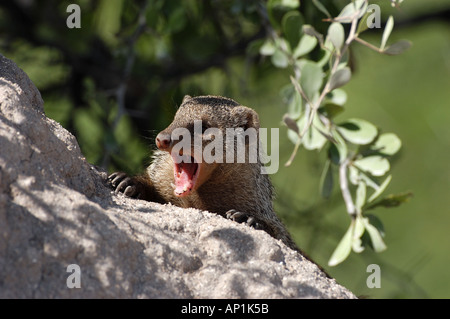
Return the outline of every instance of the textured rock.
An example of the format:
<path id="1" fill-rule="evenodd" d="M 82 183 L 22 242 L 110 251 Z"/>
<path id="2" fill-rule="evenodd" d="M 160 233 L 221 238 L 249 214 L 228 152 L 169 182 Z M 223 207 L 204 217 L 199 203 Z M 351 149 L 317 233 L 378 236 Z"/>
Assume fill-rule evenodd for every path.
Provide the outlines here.
<path id="1" fill-rule="evenodd" d="M 316 266 L 265 233 L 233 222 L 208 212 L 135 200 L 113 194 L 104 184 L 106 173 L 98 171 L 85 160 L 74 136 L 44 115 L 42 97 L 25 73 L 12 62 L 0 55 L 0 298 L 266 298 L 354 298 L 352 293 L 324 275 Z M 81 288 L 68 288 L 67 281 L 72 272 L 67 272 L 67 266 L 77 264 L 81 271 Z"/>

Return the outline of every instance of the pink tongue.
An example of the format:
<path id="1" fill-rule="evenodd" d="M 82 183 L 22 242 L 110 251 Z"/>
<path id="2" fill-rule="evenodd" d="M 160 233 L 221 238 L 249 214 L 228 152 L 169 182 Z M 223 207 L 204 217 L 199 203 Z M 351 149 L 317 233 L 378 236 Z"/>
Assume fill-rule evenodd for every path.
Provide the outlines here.
<path id="1" fill-rule="evenodd" d="M 176 185 L 175 191 L 177 194 L 181 194 L 186 191 L 189 191 L 193 186 L 193 179 L 192 181 L 195 171 L 196 165 L 193 163 L 180 163 L 178 164 L 177 165 L 177 172 L 175 178 L 175 187 Z"/>

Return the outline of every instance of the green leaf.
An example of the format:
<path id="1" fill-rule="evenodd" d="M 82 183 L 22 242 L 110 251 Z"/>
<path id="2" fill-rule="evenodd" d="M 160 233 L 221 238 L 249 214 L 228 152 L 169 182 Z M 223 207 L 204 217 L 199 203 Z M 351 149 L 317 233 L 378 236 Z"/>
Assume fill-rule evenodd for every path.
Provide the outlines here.
<path id="1" fill-rule="evenodd" d="M 363 217 L 360 215 L 356 217 L 355 222 L 355 227 L 353 237 L 355 238 L 359 238 L 363 235 L 365 227 L 364 226 Z"/>
<path id="2" fill-rule="evenodd" d="M 389 195 L 381 200 L 374 203 L 367 207 L 366 206 L 366 210 L 373 209 L 377 207 L 385 207 L 387 208 L 396 207 L 404 203 L 408 202 L 413 195 L 411 192 L 405 192 L 407 193 L 393 194 Z"/>
<path id="3" fill-rule="evenodd" d="M 330 119 L 333 118 L 342 112 L 343 112 L 344 108 L 340 105 L 329 102 L 326 103 L 326 104 L 321 107 L 320 107 L 318 111 L 323 114 Z"/>
<path id="4" fill-rule="evenodd" d="M 312 101 L 314 97 L 318 92 L 322 85 L 323 79 L 323 75 L 322 68 L 315 63 L 308 61 L 306 61 L 301 69 L 300 85 L 308 99 Z"/>
<path id="5" fill-rule="evenodd" d="M 346 259 L 350 253 L 352 248 L 352 242 L 355 225 L 355 224 L 352 220 L 352 223 L 334 251 L 328 262 L 329 267 L 330 266 L 335 266 L 337 265 Z"/>
<path id="6" fill-rule="evenodd" d="M 377 136 L 378 132 L 377 128 L 372 124 L 364 120 L 360 119 L 351 119 L 339 125 L 338 125 L 337 129 L 342 136 L 348 141 L 354 144 L 363 145 L 371 143 L 375 138 Z"/>
<path id="7" fill-rule="evenodd" d="M 299 133 L 299 129 L 296 121 L 291 118 L 288 114 L 285 114 L 283 117 L 283 121 L 288 128 L 293 131 L 298 135 Z"/>
<path id="8" fill-rule="evenodd" d="M 337 143 L 337 142 L 331 134 L 331 133 L 328 132 L 316 127 L 316 128 L 320 134 L 324 137 L 329 141 L 332 143 Z"/>
<path id="9" fill-rule="evenodd" d="M 279 28 L 283 16 L 289 11 L 298 8 L 300 4 L 298 0 L 267 0 L 267 12 L 270 22 L 275 29 Z"/>
<path id="10" fill-rule="evenodd" d="M 357 253 L 360 253 L 365 250 L 365 248 L 363 242 L 361 238 L 353 238 L 352 243 L 352 250 Z"/>
<path id="11" fill-rule="evenodd" d="M 282 87 L 279 92 L 280 96 L 282 99 L 284 103 L 288 104 L 291 99 L 293 98 L 295 91 L 295 90 L 294 86 L 290 83 Z"/>
<path id="12" fill-rule="evenodd" d="M 376 189 L 380 188 L 379 187 L 377 183 L 373 181 L 373 179 L 368 176 L 363 172 L 356 168 L 355 169 L 359 172 L 358 177 L 358 178 L 366 183 L 366 185 L 376 190 Z M 349 166 L 352 167 L 354 166 Z"/>
<path id="13" fill-rule="evenodd" d="M 328 31 L 327 38 L 331 41 L 333 45 L 339 53 L 344 42 L 345 36 L 344 28 L 343 27 L 341 23 L 335 22 L 329 26 Z"/>
<path id="14" fill-rule="evenodd" d="M 323 41 L 323 35 L 317 31 L 310 25 L 304 25 L 302 29 L 303 33 L 308 35 L 311 36 L 315 37 L 322 45 Z"/>
<path id="15" fill-rule="evenodd" d="M 357 168 L 351 165 L 349 167 L 349 178 L 350 182 L 354 185 L 358 185 L 359 181 L 361 180 L 359 172 L 360 172 Z"/>
<path id="16" fill-rule="evenodd" d="M 358 34 L 360 34 L 369 28 L 368 27 L 367 21 L 368 17 L 373 13 L 370 12 L 366 12 L 362 18 L 360 20 L 358 24 L 358 27 L 356 33 Z"/>
<path id="17" fill-rule="evenodd" d="M 343 86 L 350 81 L 351 77 L 351 72 L 349 67 L 344 67 L 344 68 L 337 70 L 331 77 L 330 82 L 330 86 L 329 91 L 331 91 L 335 89 Z"/>
<path id="18" fill-rule="evenodd" d="M 296 11 L 290 11 L 283 16 L 282 25 L 285 37 L 289 44 L 292 49 L 298 45 L 301 36 L 302 30 L 302 26 L 304 23 L 303 17 L 301 16 L 300 12 Z"/>
<path id="19" fill-rule="evenodd" d="M 255 57 L 259 55 L 257 54 L 261 54 L 261 49 L 264 43 L 265 43 L 264 39 L 258 39 L 253 41 L 248 44 L 246 50 L 246 54 L 251 57 Z"/>
<path id="20" fill-rule="evenodd" d="M 386 23 L 384 31 L 382 37 L 380 49 L 382 51 L 384 50 L 385 46 L 390 35 L 392 31 L 394 25 L 394 21 L 393 16 L 389 16 L 389 17 Z"/>
<path id="21" fill-rule="evenodd" d="M 331 130 L 331 134 L 333 137 L 338 143 L 332 143 L 330 146 L 329 150 L 328 155 L 330 159 L 334 164 L 339 165 L 346 158 L 348 153 L 347 146 L 345 142 L 340 135 L 335 130 Z"/>
<path id="22" fill-rule="evenodd" d="M 284 52 L 279 49 L 276 49 L 274 54 L 272 55 L 271 60 L 274 66 L 278 67 L 279 68 L 285 68 L 289 65 L 289 61 L 287 56 Z"/>
<path id="23" fill-rule="evenodd" d="M 376 216 L 372 214 L 368 214 L 364 217 L 367 217 L 371 225 L 372 225 L 377 228 L 382 237 L 386 236 L 385 235 L 385 232 L 384 227 L 380 219 Z"/>
<path id="24" fill-rule="evenodd" d="M 117 0 L 112 7 L 111 1 L 103 0 L 97 4 L 97 9 L 95 15 L 95 25 L 97 29 L 97 34 L 104 40 L 109 44 L 115 43 L 117 40 L 116 34 L 121 30 L 121 15 L 124 2 L 123 0 Z"/>
<path id="25" fill-rule="evenodd" d="M 312 123 L 311 127 L 308 129 L 303 137 L 302 142 L 303 146 L 308 150 L 321 149 L 328 140 L 321 134 L 319 130 L 326 131 L 326 129 L 320 121 L 317 116 L 315 116 Z M 299 127 L 300 132 L 302 132 L 308 120 L 304 115 L 297 123 Z"/>
<path id="26" fill-rule="evenodd" d="M 293 9 L 295 9 L 299 7 L 300 5 L 300 0 L 281 0 L 281 5 L 288 8 Z"/>
<path id="27" fill-rule="evenodd" d="M 388 160 L 385 158 L 381 156 L 370 156 L 354 161 L 353 164 L 358 168 L 366 172 L 368 172 L 374 176 L 382 176 L 390 169 L 390 165 Z"/>
<path id="28" fill-rule="evenodd" d="M 328 97 L 333 104 L 338 104 L 336 105 L 342 106 L 346 103 L 347 99 L 347 95 L 345 91 L 341 89 L 335 89 L 328 94 L 329 97 Z"/>
<path id="29" fill-rule="evenodd" d="M 313 4 L 323 13 L 330 19 L 332 18 L 332 17 L 326 8 L 322 3 L 317 0 L 313 0 Z"/>
<path id="30" fill-rule="evenodd" d="M 288 107 L 288 113 L 289 117 L 296 121 L 298 120 L 302 112 L 302 99 L 300 93 L 297 92 L 292 84 L 288 84 L 283 87 L 280 91 L 280 95 L 282 98 L 284 103 L 286 103 Z"/>
<path id="31" fill-rule="evenodd" d="M 293 51 L 293 55 L 295 59 L 296 59 L 307 54 L 313 50 L 316 46 L 318 42 L 316 37 L 306 34 L 305 34 L 301 37 L 300 41 L 297 46 Z"/>
<path id="32" fill-rule="evenodd" d="M 371 224 L 370 223 L 368 218 L 363 218 L 363 222 L 366 230 L 369 234 L 374 251 L 378 253 L 383 251 L 387 248 L 383 240 L 380 232 L 376 227 Z"/>
<path id="33" fill-rule="evenodd" d="M 383 193 L 385 189 L 386 189 L 390 182 L 392 178 L 392 175 L 389 175 L 381 185 L 376 190 L 370 197 L 368 200 L 368 204 L 369 203 L 371 202 L 381 195 L 382 191 Z"/>
<path id="34" fill-rule="evenodd" d="M 366 4 L 364 0 L 354 0 L 356 1 L 352 2 L 345 6 L 336 19 L 337 20 L 342 23 L 349 23 L 352 21 L 352 17 L 355 13 L 356 11 L 361 9 L 361 15 L 360 13 L 359 18 L 363 13 L 364 15 L 365 9 L 361 7 Z"/>
<path id="35" fill-rule="evenodd" d="M 295 92 L 295 94 L 292 100 L 289 104 L 288 107 L 288 111 L 292 118 L 297 120 L 300 116 L 302 112 L 302 99 L 299 93 L 297 92 Z"/>
<path id="36" fill-rule="evenodd" d="M 400 40 L 382 51 L 383 54 L 390 55 L 398 55 L 402 53 L 411 47 L 411 42 L 406 40 Z"/>
<path id="37" fill-rule="evenodd" d="M 385 133 L 381 135 L 380 135 L 373 146 L 371 148 L 374 150 L 376 150 L 385 155 L 393 155 L 398 152 L 401 147 L 401 140 L 393 133 Z"/>
<path id="38" fill-rule="evenodd" d="M 261 45 L 260 51 L 259 51 L 261 55 L 266 56 L 270 56 L 274 54 L 276 50 L 276 48 L 274 42 L 270 40 L 266 40 L 262 46 Z"/>
<path id="39" fill-rule="evenodd" d="M 332 163 L 338 166 L 341 161 L 341 156 L 339 150 L 336 145 L 338 144 L 331 143 L 328 150 L 328 156 Z"/>
<path id="40" fill-rule="evenodd" d="M 325 164 L 324 169 L 321 176 L 320 182 L 320 186 L 321 194 L 323 198 L 328 199 L 331 195 L 333 187 L 333 176 L 332 171 L 331 162 L 329 159 Z"/>
<path id="41" fill-rule="evenodd" d="M 287 133 L 288 138 L 295 146 L 299 141 L 299 134 L 298 134 L 294 131 L 289 129 Z"/>
<path id="42" fill-rule="evenodd" d="M 355 227 L 353 236 L 352 241 L 352 247 L 353 251 L 357 253 L 361 253 L 365 248 L 361 239 L 362 235 L 364 234 L 365 228 L 363 221 L 361 216 L 357 216 L 355 220 Z"/>
<path id="43" fill-rule="evenodd" d="M 333 49 L 333 45 L 329 39 L 327 39 L 323 45 L 323 51 L 322 49 L 323 55 L 317 63 L 321 68 L 326 68 L 326 65 L 330 63 L 330 59 L 333 55 L 332 54 Z"/>

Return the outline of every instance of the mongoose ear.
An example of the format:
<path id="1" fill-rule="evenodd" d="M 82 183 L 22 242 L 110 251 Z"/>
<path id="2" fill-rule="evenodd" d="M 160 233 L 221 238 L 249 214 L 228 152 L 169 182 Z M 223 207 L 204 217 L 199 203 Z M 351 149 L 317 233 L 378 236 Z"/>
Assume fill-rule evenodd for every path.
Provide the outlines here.
<path id="1" fill-rule="evenodd" d="M 189 95 L 185 95 L 182 101 L 182 104 L 186 102 L 191 99 L 193 98 Z"/>
<path id="2" fill-rule="evenodd" d="M 245 120 L 244 126 L 244 130 L 245 129 L 252 127 L 256 129 L 260 129 L 260 123 L 258 114 L 253 109 L 243 106 L 240 106 L 233 108 L 232 114 L 233 113 L 241 118 Z"/>
<path id="3" fill-rule="evenodd" d="M 253 109 L 247 108 L 248 109 L 247 118 L 247 124 L 246 128 L 252 127 L 258 130 L 260 127 L 260 123 L 258 114 Z"/>

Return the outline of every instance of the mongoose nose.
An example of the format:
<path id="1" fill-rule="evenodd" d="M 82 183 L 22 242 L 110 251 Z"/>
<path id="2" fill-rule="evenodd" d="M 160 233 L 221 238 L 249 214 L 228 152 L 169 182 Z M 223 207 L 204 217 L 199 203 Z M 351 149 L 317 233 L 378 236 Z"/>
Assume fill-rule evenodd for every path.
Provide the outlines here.
<path id="1" fill-rule="evenodd" d="M 170 147 L 171 141 L 171 137 L 169 134 L 162 132 L 161 132 L 157 135 L 156 140 L 156 146 L 161 150 L 166 150 Z"/>

